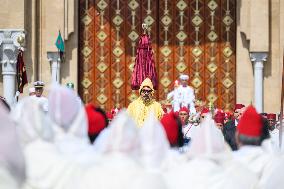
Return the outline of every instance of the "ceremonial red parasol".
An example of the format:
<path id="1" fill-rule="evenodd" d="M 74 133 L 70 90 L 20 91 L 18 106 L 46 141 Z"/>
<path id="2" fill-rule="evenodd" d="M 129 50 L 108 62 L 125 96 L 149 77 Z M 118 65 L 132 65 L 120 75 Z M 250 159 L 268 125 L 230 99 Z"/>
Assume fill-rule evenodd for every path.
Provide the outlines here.
<path id="1" fill-rule="evenodd" d="M 134 90 L 138 90 L 142 82 L 148 77 L 152 82 L 155 90 L 157 90 L 157 84 L 158 86 L 157 77 L 157 73 L 155 67 L 155 63 L 154 61 L 150 38 L 148 34 L 146 34 L 147 25 L 146 24 L 142 24 L 142 28 L 144 29 L 144 33 L 140 36 L 139 42 L 136 55 L 134 69 L 132 75 L 131 88 Z"/>

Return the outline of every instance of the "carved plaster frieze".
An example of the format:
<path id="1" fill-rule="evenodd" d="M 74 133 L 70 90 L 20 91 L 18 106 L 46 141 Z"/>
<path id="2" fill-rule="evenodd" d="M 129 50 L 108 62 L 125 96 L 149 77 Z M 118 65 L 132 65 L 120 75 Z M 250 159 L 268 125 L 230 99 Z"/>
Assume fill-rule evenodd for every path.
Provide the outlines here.
<path id="1" fill-rule="evenodd" d="M 251 52 L 250 54 L 250 58 L 252 62 L 265 62 L 267 60 L 268 54 L 267 52 Z"/>
<path id="2" fill-rule="evenodd" d="M 47 52 L 47 58 L 49 62 L 61 62 L 60 54 L 57 52 Z"/>
<path id="3" fill-rule="evenodd" d="M 5 74 L 15 74 L 16 70 L 15 69 L 15 65 L 13 65 L 17 63 L 17 57 L 19 50 L 24 44 L 24 39 L 25 35 L 24 30 L 18 29 L 4 29 L 0 30 L 0 62 L 2 65 L 2 73 Z"/>

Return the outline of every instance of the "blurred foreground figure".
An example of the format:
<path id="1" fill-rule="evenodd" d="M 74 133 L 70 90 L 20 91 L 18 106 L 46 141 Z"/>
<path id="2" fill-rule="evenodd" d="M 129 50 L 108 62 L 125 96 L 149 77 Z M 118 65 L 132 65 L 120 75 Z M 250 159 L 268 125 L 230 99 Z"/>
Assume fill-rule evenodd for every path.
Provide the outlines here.
<path id="1" fill-rule="evenodd" d="M 10 111 L 11 109 L 9 105 L 4 97 L 0 96 L 0 102 L 4 107 L 4 109 L 5 107 L 7 111 Z"/>
<path id="2" fill-rule="evenodd" d="M 87 119 L 84 107 L 80 105 L 75 92 L 65 87 L 58 86 L 54 86 L 49 93 L 49 113 L 45 114 L 40 106 L 36 103 L 26 101 L 22 107 L 23 108 L 18 125 L 18 131 L 22 133 L 21 138 L 24 145 L 24 151 L 27 168 L 27 180 L 24 189 L 66 189 L 64 188 L 73 189 L 82 188 L 80 184 L 80 180 L 87 168 L 96 164 L 97 159 L 88 138 L 87 123 Z M 22 124 L 23 120 L 25 120 L 26 124 Z M 46 131 L 50 129 L 51 133 Z M 25 110 L 26 107 L 30 107 L 29 108 Z"/>
<path id="3" fill-rule="evenodd" d="M 221 189 L 225 188 L 244 189 L 253 189 L 257 182 L 257 177 L 244 166 L 233 160 L 230 149 L 225 143 L 220 129 L 217 128 L 210 114 L 207 114 L 195 134 L 192 139 L 191 145 L 186 153 L 187 160 L 170 169 L 164 173 L 165 180 L 170 189 L 183 188 L 205 189 L 206 188 Z"/>
<path id="4" fill-rule="evenodd" d="M 164 111 L 163 110 L 160 103 L 156 102 L 154 98 L 154 90 L 153 85 L 150 79 L 146 78 L 142 83 L 140 87 L 139 92 L 140 97 L 131 103 L 129 105 L 127 109 L 129 115 L 133 118 L 136 123 L 138 127 L 142 127 L 143 124 L 150 112 L 153 111 L 155 115 L 160 120 L 162 116 Z"/>
<path id="5" fill-rule="evenodd" d="M 0 101 L 0 118 L 1 122 L 0 127 L 0 180 L 0 188 L 7 189 L 16 189 L 20 188 L 23 183 L 25 179 L 25 166 L 24 157 L 22 153 L 21 148 L 18 141 L 18 137 L 16 131 L 15 125 L 9 117 L 9 113 Z"/>
<path id="6" fill-rule="evenodd" d="M 268 189 L 270 188 L 277 189 L 283 188 L 284 184 L 283 176 L 284 162 L 283 156 L 280 156 L 275 153 L 266 150 L 262 145 L 266 142 L 267 138 L 268 128 L 264 124 L 262 116 L 258 113 L 254 107 L 249 106 L 243 114 L 241 118 L 237 127 L 237 131 L 236 136 L 239 150 L 234 152 L 234 158 L 241 163 L 247 167 L 256 174 L 259 179 L 258 183 L 258 187 Z"/>
<path id="7" fill-rule="evenodd" d="M 83 188 L 110 189 L 166 189 L 165 183 L 163 182 L 161 174 L 154 172 L 148 172 L 141 166 L 140 159 L 142 159 L 143 165 L 148 165 L 155 161 L 155 156 L 153 157 L 151 153 L 153 149 L 147 145 L 153 141 L 147 141 L 149 142 L 143 146 L 143 158 L 141 158 L 141 144 L 139 134 L 139 130 L 132 119 L 125 110 L 121 110 L 106 129 L 103 130 L 94 143 L 94 149 L 102 155 L 102 160 L 99 165 L 89 169 L 85 175 L 87 176 L 80 180 L 83 184 Z M 142 128 L 148 130 L 152 126 L 156 128 L 152 125 L 147 125 L 149 128 Z M 157 142 L 161 138 L 151 138 Z M 157 145 L 164 143 L 161 140 Z M 147 159 L 146 155 L 152 156 Z M 164 145 L 160 146 L 164 150 Z M 159 128 L 157 128 L 158 132 L 160 132 Z"/>
<path id="8" fill-rule="evenodd" d="M 32 97 L 25 97 L 17 103 L 10 113 L 13 120 L 16 124 L 21 146 L 25 149 L 29 144 L 38 140 L 53 140 L 53 131 L 50 125 L 50 121 L 48 120 L 46 115 L 39 101 Z"/>

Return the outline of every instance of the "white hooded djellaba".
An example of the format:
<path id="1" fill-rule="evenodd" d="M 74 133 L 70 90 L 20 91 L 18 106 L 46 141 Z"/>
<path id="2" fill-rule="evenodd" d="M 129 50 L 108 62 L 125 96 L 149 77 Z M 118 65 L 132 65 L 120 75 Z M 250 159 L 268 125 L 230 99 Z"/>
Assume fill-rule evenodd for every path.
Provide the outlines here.
<path id="1" fill-rule="evenodd" d="M 24 150 L 25 157 L 27 169 L 27 178 L 23 189 L 36 188 L 59 188 L 65 185 L 63 181 L 65 176 L 59 177 L 60 171 L 62 175 L 64 163 L 62 163 L 60 158 L 53 144 L 54 134 L 47 117 L 42 108 L 39 102 L 33 98 L 27 97 L 19 102 L 15 108 L 12 112 L 15 117 L 14 117 L 17 124 L 17 129 L 20 138 L 21 144 Z M 61 179 L 56 179 L 57 176 Z"/>
<path id="2" fill-rule="evenodd" d="M 41 105 L 38 101 L 33 98 L 29 97 L 25 97 L 20 101 L 17 104 L 11 112 L 11 116 L 13 120 L 16 124 L 17 126 L 17 130 L 20 140 L 22 147 L 24 148 L 30 144 L 38 140 L 52 141 L 53 139 L 54 134 L 47 116 L 45 114 Z"/>
<path id="3" fill-rule="evenodd" d="M 256 176 L 243 166 L 233 161 L 229 147 L 225 143 L 221 131 L 216 126 L 210 115 L 207 115 L 205 119 L 201 124 L 199 129 L 193 139 L 190 147 L 188 151 L 188 161 L 172 169 L 165 173 L 165 179 L 170 189 L 187 187 L 188 188 L 203 189 L 212 188 L 216 189 L 229 188 L 241 189 L 248 188 L 253 188 L 257 182 Z"/>
<path id="4" fill-rule="evenodd" d="M 140 158 L 143 165 L 151 169 L 155 168 L 159 168 L 164 159 L 168 155 L 170 148 L 169 141 L 168 143 L 167 137 L 162 125 L 161 124 L 155 117 L 154 113 L 152 112 L 151 111 L 148 117 L 144 123 L 143 126 L 140 131 L 141 149 L 141 154 Z"/>
<path id="5" fill-rule="evenodd" d="M 99 151 L 102 155 L 103 160 L 99 166 L 94 167 L 86 173 L 83 182 L 85 188 L 110 189 L 114 188 L 119 189 L 132 189 L 155 188 L 157 189 L 166 187 L 159 174 L 151 173 L 147 172 L 139 162 L 140 144 L 138 129 L 135 123 L 125 110 L 121 110 L 109 126 L 109 127 L 102 132 L 94 143 L 94 148 Z"/>
<path id="6" fill-rule="evenodd" d="M 179 153 L 177 149 L 171 149 L 165 130 L 160 121 L 159 122 L 152 112 L 151 111 L 139 133 L 141 142 L 141 151 L 140 160 L 145 168 L 149 170 L 161 172 L 164 169 L 168 169 L 172 166 L 179 164 L 184 160 L 183 156 Z"/>
<path id="7" fill-rule="evenodd" d="M 4 107 L 0 101 L 0 118 L 1 122 L 0 129 L 0 188 L 15 189 L 21 188 L 21 186 L 25 179 L 25 166 L 24 157 L 19 143 L 15 125 L 9 116 L 8 111 Z"/>
<path id="8" fill-rule="evenodd" d="M 25 148 L 25 154 L 27 165 L 27 174 L 28 178 L 25 187 L 26 189 L 33 188 L 48 189 L 75 188 L 80 182 L 80 176 L 90 165 L 95 164 L 96 159 L 93 150 L 88 142 L 86 117 L 84 108 L 79 105 L 76 94 L 72 91 L 64 87 L 55 86 L 50 92 L 49 101 L 49 115 L 39 114 L 42 110 L 40 106 L 28 105 L 31 108 L 24 113 L 29 115 L 28 111 L 38 113 L 37 118 L 41 115 L 50 117 L 48 124 L 52 126 L 53 136 L 48 140 L 41 135 L 37 126 L 31 124 L 30 129 L 34 129 L 33 136 L 38 135 L 35 140 L 29 143 Z M 37 123 L 32 121 L 31 123 Z"/>

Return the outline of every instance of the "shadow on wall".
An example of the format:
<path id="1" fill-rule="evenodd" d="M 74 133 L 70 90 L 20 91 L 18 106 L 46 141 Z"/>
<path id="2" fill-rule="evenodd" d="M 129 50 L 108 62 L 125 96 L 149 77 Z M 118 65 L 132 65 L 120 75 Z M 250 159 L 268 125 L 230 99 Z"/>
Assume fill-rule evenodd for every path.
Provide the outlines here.
<path id="1" fill-rule="evenodd" d="M 269 54 L 267 60 L 268 61 L 264 63 L 264 77 L 268 78 L 268 77 L 272 76 L 272 59 L 271 55 L 272 57 L 271 51 L 272 53 L 272 46 L 270 42 L 269 47 Z M 271 19 L 272 15 L 273 14 L 269 14 L 269 41 L 272 42 L 272 21 L 271 23 L 272 17 Z M 272 7 L 271 2 L 272 4 L 271 0 L 269 0 L 269 11 L 273 9 L 270 8 Z M 279 48 L 279 53 L 281 54 L 282 49 Z M 282 61 L 281 57 L 279 63 L 283 62 Z M 278 64 L 276 61 L 274 64 Z M 280 30 L 280 25 L 278 29 Z"/>

